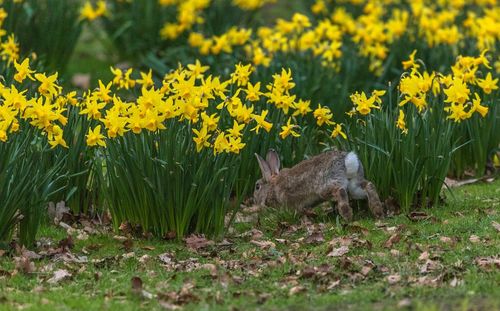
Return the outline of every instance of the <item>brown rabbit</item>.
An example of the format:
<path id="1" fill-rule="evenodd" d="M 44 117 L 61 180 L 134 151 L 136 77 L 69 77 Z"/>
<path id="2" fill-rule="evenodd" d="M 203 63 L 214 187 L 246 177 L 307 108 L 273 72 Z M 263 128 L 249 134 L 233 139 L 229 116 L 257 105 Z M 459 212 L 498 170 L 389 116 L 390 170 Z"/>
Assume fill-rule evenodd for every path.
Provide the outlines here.
<path id="1" fill-rule="evenodd" d="M 376 218 L 380 218 L 384 216 L 382 205 L 374 185 L 365 179 L 362 165 L 355 152 L 329 151 L 300 162 L 292 168 L 280 170 L 280 158 L 276 151 L 269 149 L 265 160 L 257 154 L 256 155 L 263 177 L 256 182 L 254 192 L 254 203 L 261 206 L 285 206 L 297 209 L 302 209 L 313 206 L 328 200 L 336 201 L 339 213 L 347 221 L 352 221 L 352 210 L 349 204 L 349 196 L 354 199 L 368 199 L 369 208 Z"/>

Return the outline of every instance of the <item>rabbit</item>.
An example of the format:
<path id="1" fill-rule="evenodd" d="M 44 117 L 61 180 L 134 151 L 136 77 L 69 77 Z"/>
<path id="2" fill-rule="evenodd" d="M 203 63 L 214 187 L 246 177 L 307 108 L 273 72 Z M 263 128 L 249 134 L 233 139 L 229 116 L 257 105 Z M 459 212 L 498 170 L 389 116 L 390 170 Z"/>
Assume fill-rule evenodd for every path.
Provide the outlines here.
<path id="1" fill-rule="evenodd" d="M 271 148 L 264 159 L 255 153 L 263 177 L 256 182 L 253 197 L 255 205 L 272 207 L 285 206 L 300 210 L 311 207 L 328 200 L 335 200 L 340 215 L 347 221 L 352 221 L 353 213 L 349 203 L 349 196 L 353 199 L 368 199 L 369 208 L 376 218 L 382 218 L 384 214 L 380 200 L 374 185 L 365 179 L 362 165 L 356 153 L 333 150 L 325 152 L 299 163 L 293 167 L 280 170 L 280 159 L 278 153 Z"/>

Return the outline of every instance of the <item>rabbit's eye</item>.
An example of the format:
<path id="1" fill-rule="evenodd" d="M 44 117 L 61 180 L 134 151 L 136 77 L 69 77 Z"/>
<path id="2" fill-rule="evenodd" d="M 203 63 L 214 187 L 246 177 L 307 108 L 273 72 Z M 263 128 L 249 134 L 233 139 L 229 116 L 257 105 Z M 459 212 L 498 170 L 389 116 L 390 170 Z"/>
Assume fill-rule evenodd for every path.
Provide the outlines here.
<path id="1" fill-rule="evenodd" d="M 255 186 L 256 191 L 257 190 L 260 190 L 261 186 L 258 182 Z"/>

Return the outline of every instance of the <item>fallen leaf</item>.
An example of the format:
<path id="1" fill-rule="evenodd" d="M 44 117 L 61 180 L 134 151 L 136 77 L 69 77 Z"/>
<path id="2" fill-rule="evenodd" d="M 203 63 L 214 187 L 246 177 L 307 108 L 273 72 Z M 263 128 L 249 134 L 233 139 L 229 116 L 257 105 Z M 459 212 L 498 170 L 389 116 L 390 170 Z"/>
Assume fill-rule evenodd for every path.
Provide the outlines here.
<path id="1" fill-rule="evenodd" d="M 30 274 L 34 272 L 35 270 L 35 266 L 33 262 L 27 257 L 14 257 L 15 265 L 15 269 L 20 271 L 25 274 Z"/>
<path id="2" fill-rule="evenodd" d="M 87 256 L 77 256 L 70 252 L 64 252 L 66 253 L 61 253 L 55 254 L 54 258 L 53 256 L 54 261 L 61 261 L 65 263 L 76 263 L 80 264 L 89 262 Z"/>
<path id="3" fill-rule="evenodd" d="M 141 256 L 138 261 L 143 264 L 149 261 L 151 257 L 152 256 L 150 256 L 146 254 L 142 256 Z"/>
<path id="4" fill-rule="evenodd" d="M 336 237 L 329 242 L 330 247 L 334 247 L 338 245 L 343 246 L 349 246 L 353 243 L 353 239 L 350 237 Z"/>
<path id="5" fill-rule="evenodd" d="M 181 308 L 181 306 L 176 305 L 163 300 L 159 300 L 159 305 L 163 308 L 167 310 L 180 310 Z"/>
<path id="6" fill-rule="evenodd" d="M 492 225 L 499 233 L 500 231 L 500 224 L 498 222 L 494 221 L 492 221 Z"/>
<path id="7" fill-rule="evenodd" d="M 249 242 L 261 248 L 262 249 L 275 248 L 276 246 L 274 242 L 270 241 L 260 241 L 252 240 Z"/>
<path id="8" fill-rule="evenodd" d="M 369 230 L 368 229 L 363 227 L 359 225 L 354 224 L 350 224 L 345 228 L 351 232 L 356 233 L 360 233 L 366 236 L 369 234 Z"/>
<path id="9" fill-rule="evenodd" d="M 411 304 L 412 304 L 410 299 L 409 298 L 405 298 L 399 301 L 397 306 L 399 307 L 397 308 L 407 308 L 411 306 Z"/>
<path id="10" fill-rule="evenodd" d="M 488 271 L 494 268 L 500 269 L 500 258 L 497 254 L 496 256 L 480 257 L 479 257 L 475 259 L 475 263 L 482 269 Z"/>
<path id="11" fill-rule="evenodd" d="M 338 286 L 340 283 L 340 279 L 337 280 L 329 283 L 327 287 L 328 290 L 331 290 Z"/>
<path id="12" fill-rule="evenodd" d="M 218 275 L 217 266 L 215 264 L 207 263 L 205 264 L 204 264 L 200 267 L 203 269 L 209 270 L 210 274 L 213 277 L 211 278 L 216 278 Z"/>
<path id="13" fill-rule="evenodd" d="M 463 284 L 463 280 L 457 279 L 459 278 L 454 277 L 450 282 L 451 283 L 449 283 L 451 287 L 456 287 Z"/>
<path id="14" fill-rule="evenodd" d="M 333 249 L 330 253 L 327 254 L 327 257 L 339 257 L 344 255 L 348 253 L 349 251 L 349 247 L 347 246 L 341 246 L 341 247 Z"/>
<path id="15" fill-rule="evenodd" d="M 318 232 L 314 232 L 307 237 L 306 236 L 305 242 L 309 244 L 318 244 L 324 242 L 324 237 L 322 232 L 320 231 L 316 231 Z"/>
<path id="16" fill-rule="evenodd" d="M 31 260 L 37 260 L 42 258 L 42 256 L 33 251 L 29 250 L 24 247 L 23 247 L 20 252 L 21 257 L 23 257 L 27 258 Z"/>
<path id="17" fill-rule="evenodd" d="M 425 252 L 422 252 L 418 258 L 421 262 L 422 261 L 429 259 L 430 255 L 428 251 L 423 251 Z"/>
<path id="18" fill-rule="evenodd" d="M 172 240 L 176 238 L 177 236 L 176 232 L 174 231 L 171 231 L 167 232 L 164 238 L 164 239 L 168 240 Z"/>
<path id="19" fill-rule="evenodd" d="M 442 265 L 438 262 L 434 260 L 427 259 L 425 263 L 424 264 L 420 266 L 420 272 L 421 274 L 425 274 L 430 272 L 442 269 Z"/>
<path id="20" fill-rule="evenodd" d="M 469 237 L 469 241 L 473 243 L 478 243 L 482 241 L 480 239 L 479 236 L 475 235 L 472 235 Z"/>
<path id="21" fill-rule="evenodd" d="M 398 274 L 395 274 L 387 276 L 387 280 L 390 285 L 392 285 L 397 283 L 401 280 L 401 276 Z"/>
<path id="22" fill-rule="evenodd" d="M 373 269 L 373 265 L 366 265 L 362 267 L 361 273 L 362 275 L 367 276 Z"/>
<path id="23" fill-rule="evenodd" d="M 295 295 L 299 293 L 305 292 L 306 291 L 305 287 L 304 287 L 300 285 L 296 285 L 298 286 L 294 286 L 290 288 L 289 292 L 289 296 Z"/>
<path id="24" fill-rule="evenodd" d="M 401 252 L 399 250 L 395 249 L 391 249 L 390 252 L 391 255 L 395 257 L 399 257 L 401 254 Z"/>
<path id="25" fill-rule="evenodd" d="M 172 256 L 172 254 L 168 253 L 165 253 L 158 255 L 159 260 L 163 263 L 165 264 L 169 264 L 173 263 Z"/>
<path id="26" fill-rule="evenodd" d="M 72 275 L 68 271 L 63 269 L 58 269 L 60 270 L 56 270 L 51 278 L 46 281 L 51 284 L 55 284 L 60 282 L 65 279 L 70 278 Z"/>
<path id="27" fill-rule="evenodd" d="M 123 249 L 127 252 L 130 252 L 132 250 L 133 246 L 133 240 L 131 239 L 126 239 L 126 240 L 122 242 Z"/>
<path id="28" fill-rule="evenodd" d="M 135 252 L 127 252 L 129 253 L 122 254 L 122 258 L 124 259 L 128 259 L 136 257 L 135 256 Z"/>
<path id="29" fill-rule="evenodd" d="M 257 298 L 257 304 L 264 304 L 268 299 L 272 297 L 273 296 L 269 293 L 260 293 Z"/>
<path id="30" fill-rule="evenodd" d="M 58 242 L 58 248 L 59 246 L 62 250 L 62 252 L 67 251 L 68 251 L 74 247 L 74 243 L 73 239 L 71 235 L 68 235 L 67 237 L 63 239 Z"/>
<path id="31" fill-rule="evenodd" d="M 384 247 L 387 248 L 392 248 L 393 245 L 397 243 L 401 240 L 401 235 L 398 233 L 393 233 L 388 240 L 384 243 Z"/>
<path id="32" fill-rule="evenodd" d="M 195 250 L 198 250 L 206 247 L 213 244 L 215 242 L 206 239 L 203 235 L 196 235 L 194 234 L 190 236 L 185 238 L 184 239 L 184 240 L 188 248 Z"/>
<path id="33" fill-rule="evenodd" d="M 433 218 L 424 212 L 418 211 L 412 211 L 408 216 L 408 217 L 410 220 L 415 222 L 418 221 L 428 220 Z"/>
<path id="34" fill-rule="evenodd" d="M 446 236 L 442 236 L 441 238 L 440 236 L 440 241 L 447 244 L 454 244 L 454 240 L 451 238 Z"/>
<path id="35" fill-rule="evenodd" d="M 141 278 L 136 276 L 135 276 L 131 278 L 131 287 L 132 293 L 136 294 L 141 294 L 143 289 L 143 282 Z"/>
<path id="36" fill-rule="evenodd" d="M 251 235 L 251 239 L 254 240 L 258 240 L 262 238 L 263 236 L 263 232 L 259 230 L 255 229 L 251 229 L 250 231 Z"/>

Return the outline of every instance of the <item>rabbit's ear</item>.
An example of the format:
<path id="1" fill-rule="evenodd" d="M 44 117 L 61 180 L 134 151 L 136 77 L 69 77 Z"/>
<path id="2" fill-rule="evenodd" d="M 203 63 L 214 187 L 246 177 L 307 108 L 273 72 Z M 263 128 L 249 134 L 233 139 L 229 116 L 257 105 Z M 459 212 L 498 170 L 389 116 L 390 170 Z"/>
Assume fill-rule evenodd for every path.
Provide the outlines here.
<path id="1" fill-rule="evenodd" d="M 268 163 L 259 155 L 255 153 L 259 166 L 261 170 L 262 175 L 265 181 L 268 182 L 271 178 L 272 172 L 271 174 L 271 169 Z"/>
<path id="2" fill-rule="evenodd" d="M 277 152 L 273 149 L 269 149 L 269 150 L 266 156 L 266 161 L 268 164 L 270 168 L 272 175 L 276 175 L 279 173 L 280 167 L 280 158 Z"/>

